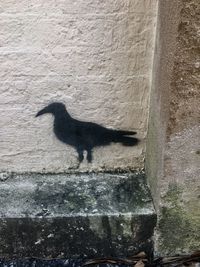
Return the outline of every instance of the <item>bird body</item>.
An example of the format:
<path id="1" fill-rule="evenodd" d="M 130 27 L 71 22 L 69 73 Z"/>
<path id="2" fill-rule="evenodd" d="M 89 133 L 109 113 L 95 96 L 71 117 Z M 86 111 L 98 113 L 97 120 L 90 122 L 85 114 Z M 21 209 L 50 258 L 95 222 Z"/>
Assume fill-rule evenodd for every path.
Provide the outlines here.
<path id="1" fill-rule="evenodd" d="M 38 112 L 36 116 L 42 115 L 46 113 L 52 113 L 54 116 L 54 132 L 57 138 L 64 143 L 71 146 L 75 148 L 78 154 L 79 163 L 84 159 L 83 152 L 87 150 L 87 158 L 88 162 L 92 162 L 92 148 L 100 146 L 106 146 L 112 143 L 120 143 L 125 146 L 134 146 L 140 141 L 136 138 L 130 137 L 126 135 L 135 135 L 137 132 L 129 131 L 117 130 L 109 129 L 95 123 L 82 121 L 73 118 L 67 111 L 64 104 L 60 103 L 53 103 Z"/>

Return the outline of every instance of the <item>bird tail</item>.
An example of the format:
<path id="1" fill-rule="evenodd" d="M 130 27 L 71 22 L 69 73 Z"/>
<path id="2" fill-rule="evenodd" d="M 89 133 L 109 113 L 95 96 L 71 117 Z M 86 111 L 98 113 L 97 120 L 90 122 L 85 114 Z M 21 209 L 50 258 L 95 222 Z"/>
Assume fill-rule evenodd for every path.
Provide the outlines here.
<path id="1" fill-rule="evenodd" d="M 139 143 L 139 139 L 138 138 L 126 136 L 127 135 L 132 135 L 136 134 L 136 132 L 126 131 L 116 131 L 115 135 L 113 137 L 112 142 L 119 143 L 120 143 L 125 146 L 133 146 L 138 144 Z"/>
<path id="2" fill-rule="evenodd" d="M 120 135 L 124 135 L 122 136 L 127 135 L 134 135 L 138 133 L 134 131 L 117 130 L 116 133 Z"/>

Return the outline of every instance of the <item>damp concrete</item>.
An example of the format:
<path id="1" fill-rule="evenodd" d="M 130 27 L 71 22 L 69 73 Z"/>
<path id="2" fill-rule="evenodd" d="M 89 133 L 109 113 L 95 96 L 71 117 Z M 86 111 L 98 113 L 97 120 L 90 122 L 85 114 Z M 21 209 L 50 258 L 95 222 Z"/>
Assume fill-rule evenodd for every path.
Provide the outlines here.
<path id="1" fill-rule="evenodd" d="M 94 174 L 96 173 L 74 175 L 76 174 L 26 174 L 16 175 L 12 173 L 7 179 L 0 182 L 0 201 L 1 205 L 0 210 L 0 257 L 40 257 L 44 258 L 67 257 L 69 258 L 111 256 L 130 256 L 140 251 L 145 251 L 149 255 L 153 252 L 153 245 L 152 236 L 156 221 L 156 217 L 151 197 L 143 173 L 115 174 Z"/>

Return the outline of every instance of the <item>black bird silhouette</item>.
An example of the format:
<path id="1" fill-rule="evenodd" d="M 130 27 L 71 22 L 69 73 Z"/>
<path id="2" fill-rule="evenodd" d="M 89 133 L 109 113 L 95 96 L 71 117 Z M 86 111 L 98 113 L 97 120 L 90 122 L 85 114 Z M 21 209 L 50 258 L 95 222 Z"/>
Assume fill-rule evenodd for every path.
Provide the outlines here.
<path id="1" fill-rule="evenodd" d="M 84 158 L 83 152 L 87 150 L 87 161 L 92 163 L 92 149 L 95 147 L 108 145 L 113 142 L 116 143 L 120 143 L 125 146 L 133 146 L 138 144 L 139 140 L 135 138 L 126 135 L 134 135 L 137 133 L 133 131 L 114 130 L 106 128 L 102 126 L 95 123 L 90 122 L 86 122 L 77 120 L 70 116 L 66 109 L 64 103 L 55 102 L 50 104 L 36 114 L 36 117 L 47 113 L 51 113 L 54 117 L 54 132 L 57 138 L 64 143 L 73 146 L 76 150 L 78 154 L 78 158 L 79 162 L 82 162 Z"/>

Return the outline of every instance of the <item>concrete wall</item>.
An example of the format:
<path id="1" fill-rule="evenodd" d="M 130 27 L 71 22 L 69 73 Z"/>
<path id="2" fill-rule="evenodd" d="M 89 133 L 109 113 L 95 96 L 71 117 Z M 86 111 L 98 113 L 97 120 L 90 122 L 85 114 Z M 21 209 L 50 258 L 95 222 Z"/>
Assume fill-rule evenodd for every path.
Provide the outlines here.
<path id="1" fill-rule="evenodd" d="M 159 216 L 156 251 L 163 255 L 181 253 L 192 252 L 199 249 L 200 231 L 200 203 L 199 199 L 200 193 L 200 173 L 199 169 L 200 163 L 199 151 L 200 145 L 200 110 L 199 103 L 200 99 L 199 80 L 199 32 L 200 28 L 198 16 L 200 9 L 200 0 L 167 0 L 159 2 L 158 24 L 152 89 L 149 128 L 147 146 L 146 168 L 150 185 Z"/>
<path id="2" fill-rule="evenodd" d="M 154 58 L 150 102 L 150 109 L 147 140 L 146 161 L 146 169 L 147 175 L 155 205 L 158 211 L 160 198 L 160 180 L 163 173 L 165 144 L 166 138 L 166 132 L 169 115 L 169 109 L 170 81 L 173 68 L 173 61 L 176 44 L 178 21 L 180 10 L 178 1 L 166 0 L 168 1 L 159 1 L 155 49 Z"/>
<path id="3" fill-rule="evenodd" d="M 137 147 L 126 147 L 116 144 L 103 148 L 95 149 L 93 163 L 89 165 L 82 163 L 79 170 L 86 170 L 90 169 L 101 170 L 119 168 L 142 168 L 143 164 L 147 126 L 149 97 L 157 7 L 156 0 L 67 0 L 50 1 L 40 0 L 28 1 L 2 0 L 0 6 L 0 86 L 1 94 L 0 107 L 1 111 L 0 130 L 0 171 L 29 172 L 61 172 L 77 166 L 76 152 L 70 147 L 66 146 L 58 141 L 52 132 L 52 119 L 51 115 L 38 118 L 33 117 L 39 110 L 52 101 L 61 101 L 65 103 L 70 113 L 75 117 L 82 120 L 96 122 L 107 127 L 128 130 L 136 130 L 141 141 Z"/>

